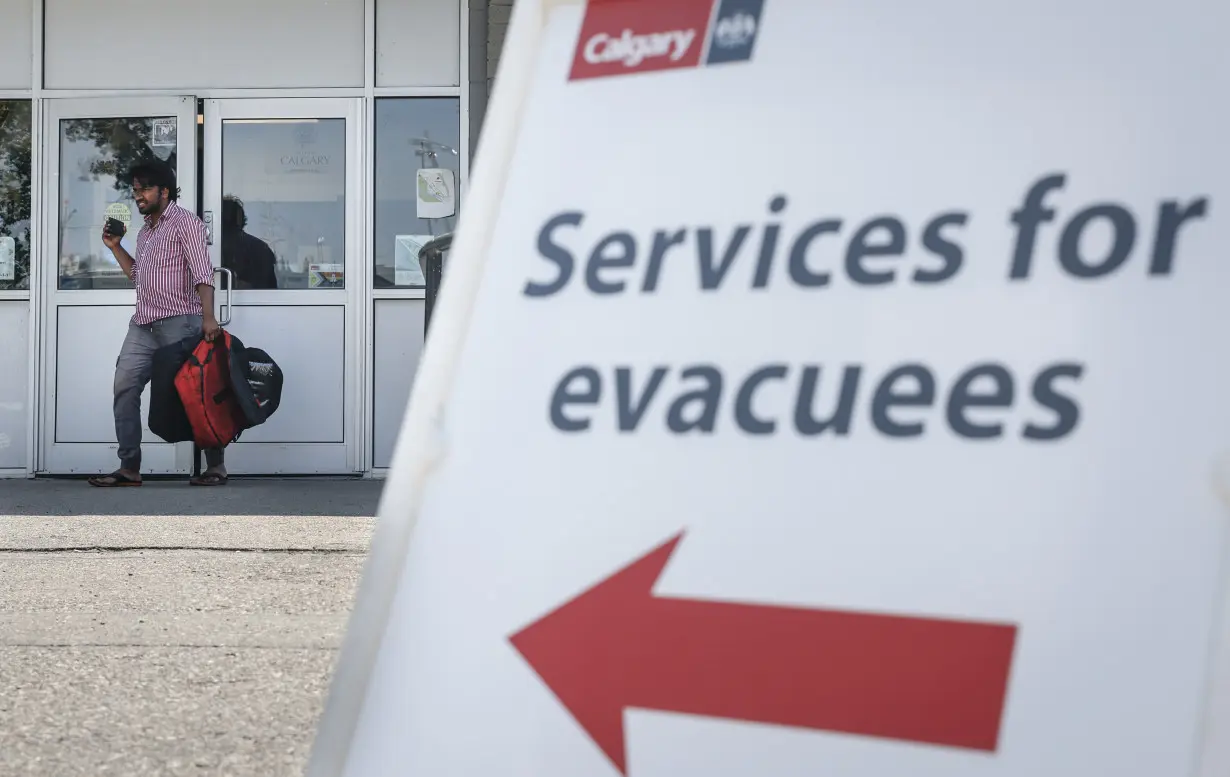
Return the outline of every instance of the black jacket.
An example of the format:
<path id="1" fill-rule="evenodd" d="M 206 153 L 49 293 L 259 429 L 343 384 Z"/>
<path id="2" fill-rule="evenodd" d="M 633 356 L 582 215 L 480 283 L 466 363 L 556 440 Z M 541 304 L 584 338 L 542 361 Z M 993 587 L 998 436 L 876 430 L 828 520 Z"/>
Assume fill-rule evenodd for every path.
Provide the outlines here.
<path id="1" fill-rule="evenodd" d="M 201 339 L 199 334 L 160 348 L 154 352 L 150 388 L 150 405 L 148 415 L 148 428 L 155 434 L 167 442 L 174 443 L 194 440 L 194 433 L 174 383 L 177 374 Z"/>

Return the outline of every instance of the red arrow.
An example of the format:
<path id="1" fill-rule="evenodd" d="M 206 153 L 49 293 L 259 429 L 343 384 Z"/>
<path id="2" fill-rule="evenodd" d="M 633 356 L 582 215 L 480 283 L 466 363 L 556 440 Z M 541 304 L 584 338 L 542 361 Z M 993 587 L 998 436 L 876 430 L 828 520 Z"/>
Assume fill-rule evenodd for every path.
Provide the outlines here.
<path id="1" fill-rule="evenodd" d="M 511 637 L 511 642 L 620 771 L 626 775 L 623 711 L 628 707 L 855 734 L 986 751 L 996 750 L 1016 632 L 1013 625 L 654 597 L 652 589 L 683 535 L 679 535 Z"/>

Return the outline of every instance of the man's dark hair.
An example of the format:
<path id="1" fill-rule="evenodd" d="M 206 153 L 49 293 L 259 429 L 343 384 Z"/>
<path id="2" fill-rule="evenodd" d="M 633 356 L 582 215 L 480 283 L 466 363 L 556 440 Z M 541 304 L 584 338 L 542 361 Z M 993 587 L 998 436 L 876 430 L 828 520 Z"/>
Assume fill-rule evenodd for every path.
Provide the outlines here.
<path id="1" fill-rule="evenodd" d="M 176 184 L 176 177 L 174 169 L 164 162 L 157 160 L 139 162 L 130 171 L 129 178 L 134 186 L 149 187 L 155 187 L 168 190 L 170 201 L 177 201 L 181 192 Z"/>
<path id="2" fill-rule="evenodd" d="M 222 206 L 223 225 L 243 229 L 248 223 L 243 203 L 239 198 L 233 195 L 227 195 L 223 197 Z"/>

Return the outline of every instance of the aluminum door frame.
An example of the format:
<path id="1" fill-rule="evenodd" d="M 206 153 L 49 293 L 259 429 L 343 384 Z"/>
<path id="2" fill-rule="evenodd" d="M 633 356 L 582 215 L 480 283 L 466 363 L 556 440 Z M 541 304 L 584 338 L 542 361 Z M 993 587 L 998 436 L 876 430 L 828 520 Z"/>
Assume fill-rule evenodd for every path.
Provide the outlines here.
<path id="1" fill-rule="evenodd" d="M 345 219 L 344 243 L 346 284 L 344 290 L 234 290 L 230 297 L 232 315 L 241 315 L 247 307 L 303 307 L 344 305 L 343 443 L 244 443 L 243 438 L 228 452 L 228 470 L 236 474 L 280 475 L 285 474 L 351 475 L 364 472 L 367 465 L 364 449 L 367 431 L 363 422 L 367 406 L 364 380 L 366 337 L 363 306 L 370 303 L 364 210 L 367 203 L 364 157 L 365 117 L 362 98 L 355 97 L 215 98 L 204 100 L 204 161 L 202 215 L 214 223 L 210 252 L 215 267 L 221 268 L 221 208 L 223 192 L 223 123 L 229 120 L 276 122 L 303 119 L 342 119 L 346 120 Z M 264 451 L 264 464 L 259 462 L 257 445 Z"/>
<path id="2" fill-rule="evenodd" d="M 177 118 L 177 183 L 181 191 L 180 204 L 196 213 L 197 173 L 197 97 L 187 95 L 157 96 L 44 99 L 42 115 L 42 217 L 37 233 L 42 245 L 35 258 L 41 264 L 32 291 L 39 309 L 40 330 L 34 340 L 37 352 L 34 419 L 37 425 L 36 471 L 41 474 L 97 474 L 111 471 L 118 465 L 113 444 L 93 442 L 57 442 L 58 319 L 60 309 L 96 306 L 133 308 L 136 299 L 132 290 L 63 290 L 58 289 L 60 244 L 60 121 L 74 119 L 139 118 L 156 115 Z M 189 474 L 192 463 L 192 443 L 170 444 L 144 438 L 143 471 L 153 474 Z M 108 359 L 109 369 L 96 375 L 74 376 L 73 380 L 86 380 L 110 395 L 114 359 Z M 122 342 L 99 343 L 99 347 L 118 354 Z"/>

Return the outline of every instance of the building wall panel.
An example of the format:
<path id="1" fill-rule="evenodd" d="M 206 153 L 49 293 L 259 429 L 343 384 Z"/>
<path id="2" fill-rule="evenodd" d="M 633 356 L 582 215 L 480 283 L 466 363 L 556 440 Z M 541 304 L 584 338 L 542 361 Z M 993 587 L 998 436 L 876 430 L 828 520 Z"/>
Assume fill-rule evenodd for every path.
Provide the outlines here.
<path id="1" fill-rule="evenodd" d="M 382 87 L 423 87 L 460 86 L 460 19 L 463 0 L 376 0 L 376 85 Z"/>
<path id="2" fill-rule="evenodd" d="M 45 0 L 45 84 L 51 89 L 150 89 L 322 87 L 359 87 L 363 86 L 364 0 L 161 0 L 155 6 L 141 0 L 111 0 L 104 5 L 88 6 L 77 0 Z"/>
<path id="3" fill-rule="evenodd" d="M 0 0 L 0 89 L 32 89 L 32 66 L 33 60 L 32 47 L 33 35 L 32 30 L 33 4 L 31 0 Z"/>

